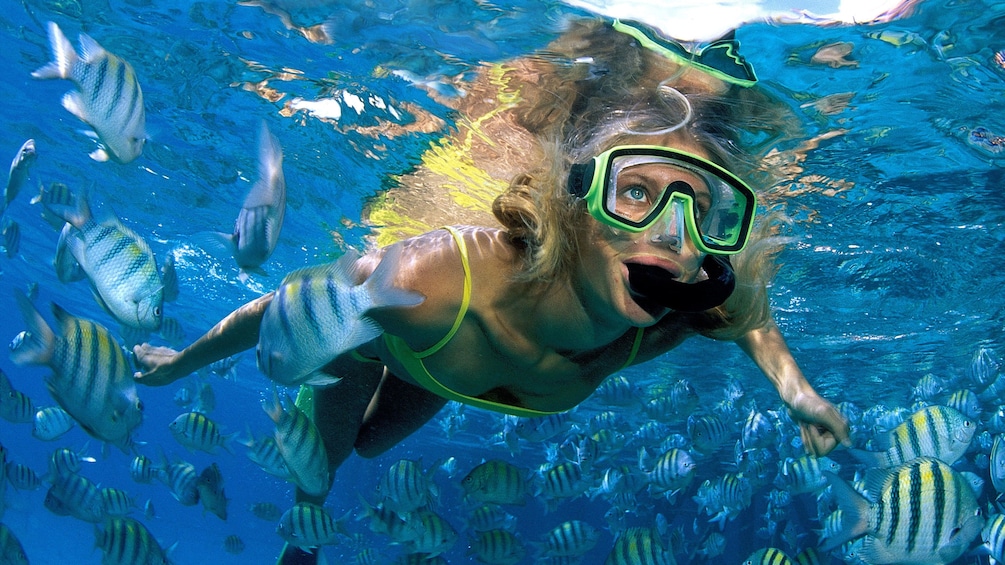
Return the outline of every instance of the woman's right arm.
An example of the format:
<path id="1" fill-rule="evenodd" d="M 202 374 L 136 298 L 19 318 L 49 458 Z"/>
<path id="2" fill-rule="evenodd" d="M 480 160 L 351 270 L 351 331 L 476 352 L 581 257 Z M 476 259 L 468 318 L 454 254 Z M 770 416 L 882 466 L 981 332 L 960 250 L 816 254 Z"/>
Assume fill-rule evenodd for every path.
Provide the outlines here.
<path id="1" fill-rule="evenodd" d="M 135 373 L 134 377 L 138 383 L 153 386 L 160 386 L 168 384 L 214 362 L 254 347 L 258 341 L 260 324 L 266 309 L 274 295 L 270 292 L 238 308 L 218 323 L 200 338 L 180 352 L 166 347 L 152 346 L 146 343 L 135 346 L 133 350 L 137 364 L 146 370 Z"/>

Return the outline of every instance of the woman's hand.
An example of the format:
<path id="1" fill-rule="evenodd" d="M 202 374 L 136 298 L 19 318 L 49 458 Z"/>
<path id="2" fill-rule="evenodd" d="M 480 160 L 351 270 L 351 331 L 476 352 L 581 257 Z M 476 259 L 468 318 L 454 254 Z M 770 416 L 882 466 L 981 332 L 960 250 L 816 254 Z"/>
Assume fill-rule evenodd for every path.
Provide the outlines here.
<path id="1" fill-rule="evenodd" d="M 806 452 L 815 456 L 823 456 L 831 452 L 839 443 L 847 447 L 851 446 L 848 423 L 835 406 L 814 392 L 814 391 L 799 393 L 788 405 L 791 418 L 799 425 L 803 445 Z"/>
<path id="2" fill-rule="evenodd" d="M 161 386 L 169 384 L 186 375 L 182 374 L 177 370 L 176 363 L 179 353 L 172 349 L 160 346 L 153 346 L 147 343 L 134 346 L 133 352 L 137 365 L 146 370 L 134 373 L 134 378 L 138 383 L 151 386 Z"/>

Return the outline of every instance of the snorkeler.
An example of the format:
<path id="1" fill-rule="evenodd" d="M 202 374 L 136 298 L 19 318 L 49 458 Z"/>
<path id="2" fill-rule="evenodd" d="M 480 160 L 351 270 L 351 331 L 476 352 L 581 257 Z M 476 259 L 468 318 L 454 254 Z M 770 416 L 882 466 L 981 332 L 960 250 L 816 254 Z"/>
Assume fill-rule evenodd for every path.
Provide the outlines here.
<path id="1" fill-rule="evenodd" d="M 849 427 L 840 413 L 808 384 L 771 317 L 765 288 L 773 273 L 770 222 L 754 223 L 756 192 L 734 172 L 747 166 L 739 149 L 745 122 L 764 127 L 763 104 L 746 104 L 754 74 L 733 51 L 723 64 L 681 58 L 688 53 L 638 23 L 578 22 L 563 37 L 579 51 L 564 68 L 582 77 L 561 99 L 535 98 L 529 106 L 515 109 L 521 116 L 546 115 L 533 129 L 542 138 L 540 155 L 494 202 L 493 211 L 502 228 L 462 226 L 441 228 L 365 254 L 354 264 L 353 283 L 360 284 L 379 267 L 390 272 L 395 288 L 425 297 L 417 306 L 375 308 L 367 313 L 385 333 L 331 360 L 321 371 L 341 380 L 330 386 L 313 388 L 313 418 L 324 440 L 332 473 L 354 451 L 364 457 L 375 457 L 413 433 L 452 400 L 518 416 L 534 416 L 570 410 L 591 395 L 609 374 L 658 357 L 696 335 L 735 341 L 771 381 L 799 427 L 806 451 L 819 456 L 848 441 Z M 133 350 L 146 372 L 136 375 L 139 383 L 162 386 L 212 362 L 256 346 L 263 317 L 277 293 L 270 293 L 240 307 L 182 352 L 143 344 Z M 282 563 L 308 563 L 316 557 L 287 547 Z M 326 497 L 298 493 L 297 500 L 321 504 Z"/>

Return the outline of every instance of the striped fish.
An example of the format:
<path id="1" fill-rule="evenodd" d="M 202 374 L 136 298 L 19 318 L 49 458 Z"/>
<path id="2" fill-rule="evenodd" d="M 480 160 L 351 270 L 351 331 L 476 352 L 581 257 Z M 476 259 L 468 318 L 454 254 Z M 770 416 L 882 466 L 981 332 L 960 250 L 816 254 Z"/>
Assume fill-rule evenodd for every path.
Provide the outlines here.
<path id="1" fill-rule="evenodd" d="M 33 421 L 35 412 L 36 411 L 32 400 L 27 394 L 17 390 L 12 389 L 5 394 L 0 394 L 0 418 L 12 423 L 28 423 Z"/>
<path id="2" fill-rule="evenodd" d="M 570 520 L 560 524 L 545 534 L 543 549 L 540 554 L 543 557 L 576 557 L 581 556 L 590 551 L 596 544 L 599 538 L 599 533 L 594 527 L 587 523 L 579 520 Z"/>
<path id="3" fill-rule="evenodd" d="M 780 464 L 781 469 L 775 483 L 778 488 L 786 488 L 792 495 L 819 491 L 826 487 L 827 479 L 822 473 L 826 470 L 836 474 L 840 471 L 841 466 L 828 457 L 818 457 L 811 455 L 803 455 L 796 459 L 788 458 Z"/>
<path id="4" fill-rule="evenodd" d="M 484 462 L 473 468 L 462 480 L 461 485 L 464 491 L 465 500 L 476 503 L 518 505 L 523 505 L 528 490 L 525 471 L 505 461 L 497 459 L 493 459 Z"/>
<path id="5" fill-rule="evenodd" d="M 495 529 L 506 529 L 510 530 L 514 529 L 516 521 L 516 517 L 494 504 L 483 504 L 471 510 L 467 523 L 468 527 L 477 532 L 485 531 Z"/>
<path id="6" fill-rule="evenodd" d="M 121 489 L 107 487 L 99 489 L 103 510 L 107 516 L 124 516 L 137 507 L 132 497 L 125 491 Z"/>
<path id="7" fill-rule="evenodd" d="M 53 260 L 53 264 L 58 280 L 63 283 L 69 283 L 85 279 L 87 275 L 83 270 L 79 263 L 69 250 L 67 243 L 70 237 L 77 237 L 75 228 L 69 222 L 64 222 L 58 238 L 55 252 Z"/>
<path id="8" fill-rule="evenodd" d="M 256 352 L 259 369 L 275 382 L 288 386 L 303 384 L 326 385 L 338 380 L 318 370 L 336 357 L 378 337 L 384 330 L 365 314 L 373 308 L 414 306 L 425 300 L 420 295 L 393 287 L 403 246 L 395 245 L 388 250 L 375 270 L 362 284 L 354 285 L 352 271 L 358 256 L 355 252 L 348 253 L 336 262 L 293 272 L 285 278 L 265 311 L 260 327 L 259 341 Z"/>
<path id="9" fill-rule="evenodd" d="M 204 509 L 214 514 L 222 520 L 226 520 L 228 515 L 227 508 L 229 501 L 225 494 L 223 486 L 224 479 L 218 465 L 214 462 L 200 473 L 196 486 L 199 495 L 199 499 L 202 504 Z"/>
<path id="10" fill-rule="evenodd" d="M 543 496 L 547 511 L 553 511 L 561 501 L 575 498 L 582 494 L 591 486 L 591 482 L 584 476 L 581 466 L 574 462 L 563 462 L 541 473 L 541 479 L 538 489 Z"/>
<path id="11" fill-rule="evenodd" d="M 15 155 L 10 167 L 8 180 L 5 186 L 3 198 L 0 202 L 0 212 L 1 214 L 17 195 L 26 182 L 30 168 L 37 158 L 35 142 L 33 139 L 27 139 Z"/>
<path id="12" fill-rule="evenodd" d="M 6 564 L 13 565 L 28 565 L 29 562 L 22 545 L 20 541 L 7 525 L 0 523 L 0 561 Z"/>
<path id="13" fill-rule="evenodd" d="M 689 452 L 676 448 L 671 448 L 660 456 L 656 461 L 652 469 L 648 474 L 649 488 L 650 493 L 655 494 L 666 493 L 668 497 L 674 497 L 679 492 L 687 488 L 693 480 L 696 468 L 695 462 Z"/>
<path id="14" fill-rule="evenodd" d="M 274 440 L 296 485 L 309 495 L 325 495 L 330 487 L 330 475 L 328 457 L 320 433 L 314 423 L 291 401 L 289 410 L 285 409 L 277 393 L 274 389 L 272 407 L 262 406 L 275 424 Z"/>
<path id="15" fill-rule="evenodd" d="M 1005 563 L 1005 515 L 1001 514 L 994 514 L 988 518 L 987 522 L 981 532 L 982 552 L 990 556 L 993 561 L 998 564 Z"/>
<path id="16" fill-rule="evenodd" d="M 618 535 L 611 550 L 605 561 L 605 565 L 672 565 L 676 563 L 672 550 L 666 547 L 658 533 L 655 529 L 647 527 L 629 527 Z"/>
<path id="17" fill-rule="evenodd" d="M 131 518 L 118 517 L 107 520 L 103 525 L 104 529 L 99 526 L 95 528 L 95 546 L 101 548 L 104 555 L 102 565 L 166 565 L 170 563 L 167 556 L 167 552 L 160 546 L 151 532 L 140 522 Z"/>
<path id="18" fill-rule="evenodd" d="M 259 132 L 258 178 L 246 198 L 236 221 L 233 234 L 229 237 L 234 257 L 244 276 L 249 271 L 257 270 L 271 255 L 277 245 L 284 219 L 286 207 L 286 185 L 282 167 L 283 157 L 282 150 L 277 139 L 269 131 L 264 121 Z"/>
<path id="19" fill-rule="evenodd" d="M 326 510 L 319 506 L 308 502 L 301 502 L 296 504 L 282 515 L 277 526 L 277 533 L 291 545 L 302 548 L 312 548 L 336 543 L 340 534 L 340 528 Z"/>
<path id="20" fill-rule="evenodd" d="M 176 417 L 168 426 L 172 434 L 179 443 L 190 450 L 196 450 L 214 454 L 217 448 L 221 447 L 229 453 L 234 454 L 229 443 L 234 435 L 225 435 L 221 433 L 219 425 L 203 413 L 194 411 L 184 413 Z"/>
<path id="21" fill-rule="evenodd" d="M 61 515 L 70 515 L 86 522 L 101 523 L 106 517 L 99 487 L 85 477 L 75 474 L 68 474 L 55 477 L 46 498 L 46 506 L 55 513 Z"/>
<path id="22" fill-rule="evenodd" d="M 4 216 L 0 222 L 0 241 L 8 258 L 12 258 L 16 256 L 19 250 L 21 238 L 21 232 L 19 224 L 15 221 L 8 217 Z"/>
<path id="23" fill-rule="evenodd" d="M 742 561 L 742 565 L 794 565 L 792 560 L 781 550 L 773 547 L 766 547 L 758 550 L 754 552 L 744 560 Z"/>
<path id="24" fill-rule="evenodd" d="M 882 452 L 872 452 L 860 450 L 850 450 L 854 456 L 869 465 L 884 467 L 900 465 L 917 457 L 925 456 L 938 458 L 948 464 L 954 463 L 965 453 L 976 430 L 976 424 L 957 410 L 948 406 L 934 405 L 920 409 L 892 430 L 888 439 L 889 447 Z"/>
<path id="25" fill-rule="evenodd" d="M 7 461 L 5 468 L 5 473 L 8 480 L 13 487 L 19 490 L 37 490 L 41 485 L 41 478 L 31 468 L 24 464 L 11 461 Z"/>
<path id="26" fill-rule="evenodd" d="M 198 480 L 199 476 L 193 464 L 183 461 L 172 463 L 166 463 L 157 469 L 157 478 L 170 490 L 173 497 L 181 504 L 187 506 L 193 506 L 199 502 Z"/>
<path id="27" fill-rule="evenodd" d="M 979 419 L 983 411 L 983 407 L 977 394 L 971 390 L 967 389 L 962 389 L 951 393 L 947 401 L 946 405 L 959 411 L 966 417 L 973 420 Z"/>
<path id="28" fill-rule="evenodd" d="M 437 487 L 424 473 L 419 462 L 406 459 L 402 459 L 393 463 L 380 478 L 377 488 L 385 506 L 396 513 L 407 514 L 427 505 L 438 495 Z"/>
<path id="29" fill-rule="evenodd" d="M 75 205 L 71 207 L 54 203 L 49 207 L 78 231 L 66 238 L 67 248 L 87 276 L 95 292 L 95 297 L 105 310 L 122 324 L 143 330 L 156 331 L 162 325 L 163 285 L 153 252 L 143 238 L 125 226 L 114 215 L 99 223 L 94 218 L 85 193 L 75 199 Z"/>
<path id="30" fill-rule="evenodd" d="M 720 447 L 726 439 L 728 431 L 723 421 L 717 416 L 713 414 L 692 414 L 687 421 L 687 432 L 695 450 L 704 454 L 712 453 Z"/>
<path id="31" fill-rule="evenodd" d="M 948 563 L 958 558 L 968 547 L 984 526 L 984 517 L 971 487 L 963 477 L 942 461 L 927 457 L 919 457 L 899 466 L 886 469 L 874 468 L 867 471 L 866 484 L 869 497 L 865 498 L 834 474 L 825 471 L 839 506 L 843 512 L 842 531 L 820 546 L 821 551 L 828 551 L 845 542 L 864 535 L 861 555 L 865 561 L 874 565 L 890 563 Z"/>
<path id="32" fill-rule="evenodd" d="M 157 469 L 148 457 L 142 455 L 138 455 L 130 462 L 130 475 L 135 482 L 147 484 L 151 482 L 157 475 Z"/>
<path id="33" fill-rule="evenodd" d="M 100 147 L 89 155 L 96 161 L 114 160 L 121 163 L 128 163 L 141 155 L 146 140 L 143 95 L 133 68 L 128 62 L 109 52 L 86 34 L 79 34 L 81 53 L 77 53 L 56 23 L 48 21 L 48 34 L 54 60 L 31 74 L 35 79 L 67 79 L 75 83 L 79 91 L 69 91 L 62 99 L 63 107 L 93 128 L 100 142 Z"/>
<path id="34" fill-rule="evenodd" d="M 78 473 L 82 468 L 84 463 L 93 463 L 97 461 L 92 457 L 86 456 L 86 447 L 78 452 L 72 450 L 68 448 L 60 448 L 55 450 L 51 456 L 49 462 L 49 475 L 48 479 L 51 480 L 55 477 Z"/>
<path id="35" fill-rule="evenodd" d="M 803 549 L 792 558 L 795 565 L 821 565 L 824 563 L 821 559 L 820 555 L 814 547 L 810 546 Z"/>
<path id="36" fill-rule="evenodd" d="M 241 554 L 245 549 L 245 544 L 239 536 L 233 534 L 227 536 L 224 540 L 224 550 L 235 555 Z"/>
<path id="37" fill-rule="evenodd" d="M 248 439 L 238 439 L 237 441 L 248 448 L 247 455 L 249 459 L 257 464 L 266 472 L 282 480 L 290 482 L 294 481 L 273 437 L 265 436 L 257 441 L 249 428 L 248 432 Z"/>
<path id="38" fill-rule="evenodd" d="M 477 532 L 475 539 L 466 553 L 467 556 L 474 556 L 483 563 L 495 565 L 516 565 L 526 556 L 526 550 L 523 544 L 515 534 L 503 529 L 492 529 L 484 531 Z"/>
<path id="39" fill-rule="evenodd" d="M 997 434 L 994 439 L 990 455 L 990 462 L 989 473 L 992 484 L 996 492 L 996 500 L 1001 499 L 1003 493 L 1005 493 L 1005 434 Z"/>
<path id="40" fill-rule="evenodd" d="M 126 452 L 132 447 L 132 431 L 142 422 L 142 404 L 137 395 L 131 369 L 120 346 L 104 327 L 94 322 L 72 316 L 56 304 L 51 305 L 59 326 L 59 335 L 55 334 L 27 298 L 19 292 L 14 294 L 28 328 L 16 336 L 10 347 L 12 360 L 19 365 L 33 364 L 49 366 L 54 374 L 45 381 L 51 395 L 91 436 L 116 446 Z"/>
<path id="41" fill-rule="evenodd" d="M 411 515 L 409 520 L 414 526 L 419 535 L 403 544 L 408 553 L 420 553 L 435 557 L 450 550 L 457 540 L 459 535 L 449 522 L 439 515 L 431 511 L 423 509 Z"/>
<path id="42" fill-rule="evenodd" d="M 49 406 L 37 410 L 33 419 L 33 428 L 32 435 L 36 438 L 45 441 L 52 441 L 59 438 L 66 433 L 73 427 L 74 423 L 72 416 L 59 406 Z"/>
<path id="43" fill-rule="evenodd" d="M 281 517 L 282 513 L 281 508 L 270 502 L 258 502 L 249 504 L 249 509 L 253 515 L 262 520 L 270 522 L 275 522 Z"/>

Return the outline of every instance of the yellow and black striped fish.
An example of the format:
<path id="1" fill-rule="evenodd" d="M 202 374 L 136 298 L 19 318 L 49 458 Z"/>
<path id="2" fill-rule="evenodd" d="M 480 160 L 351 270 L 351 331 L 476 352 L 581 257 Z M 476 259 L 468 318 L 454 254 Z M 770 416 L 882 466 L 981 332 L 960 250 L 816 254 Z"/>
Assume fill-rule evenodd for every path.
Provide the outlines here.
<path id="1" fill-rule="evenodd" d="M 160 546 L 151 532 L 140 522 L 131 518 L 120 517 L 107 520 L 104 524 L 104 528 L 95 527 L 95 546 L 100 547 L 104 554 L 102 564 L 113 565 L 128 565 L 139 563 L 154 565 L 166 564 L 170 563 L 164 549 Z"/>
<path id="2" fill-rule="evenodd" d="M 780 549 L 773 547 L 765 547 L 754 552 L 743 561 L 741 565 L 794 565 L 792 560 Z"/>
<path id="3" fill-rule="evenodd" d="M 274 439 L 287 468 L 297 484 L 305 493 L 313 495 L 324 495 L 330 486 L 330 478 L 327 453 L 316 425 L 292 401 L 288 410 L 284 408 L 276 391 L 274 392 L 273 404 L 264 408 L 275 424 Z"/>
<path id="4" fill-rule="evenodd" d="M 839 506 L 844 513 L 841 530 L 820 547 L 821 551 L 828 551 L 848 541 L 864 535 L 861 554 L 866 562 L 874 565 L 905 562 L 922 563 L 948 563 L 960 557 L 984 526 L 984 518 L 972 487 L 964 477 L 940 460 L 928 457 L 919 457 L 899 466 L 887 469 L 875 468 L 868 470 L 866 477 L 867 499 L 834 474 L 826 472 Z"/>
<path id="5" fill-rule="evenodd" d="M 340 532 L 335 520 L 322 507 L 306 502 L 300 502 L 285 512 L 280 519 L 276 530 L 282 538 L 292 545 L 303 548 L 312 548 L 336 543 Z"/>
<path id="6" fill-rule="evenodd" d="M 141 155 L 146 140 L 143 95 L 133 68 L 128 62 L 109 52 L 88 35 L 80 34 L 79 39 L 81 51 L 79 55 L 56 23 L 48 21 L 48 34 L 54 60 L 31 74 L 36 79 L 67 79 L 75 83 L 80 91 L 70 91 L 63 97 L 62 106 L 93 128 L 102 145 L 89 156 L 98 161 L 112 159 L 121 163 L 128 163 Z"/>
<path id="7" fill-rule="evenodd" d="M 19 365 L 32 364 L 49 366 L 54 373 L 46 382 L 52 397 L 93 437 L 112 444 L 127 452 L 132 447 L 132 432 L 142 422 L 142 404 L 138 397 L 131 369 L 119 344 L 107 329 L 92 321 L 72 316 L 56 304 L 51 306 L 59 325 L 59 335 L 55 334 L 24 294 L 16 293 L 17 302 L 28 328 L 16 336 L 10 346 L 12 360 Z"/>
<path id="8" fill-rule="evenodd" d="M 851 450 L 852 454 L 865 463 L 881 467 L 887 467 L 899 465 L 918 457 L 932 457 L 937 458 L 948 464 L 953 464 L 966 452 L 976 429 L 976 424 L 954 408 L 940 405 L 933 405 L 918 410 L 891 432 L 884 452 L 872 452 L 860 450 Z"/>

